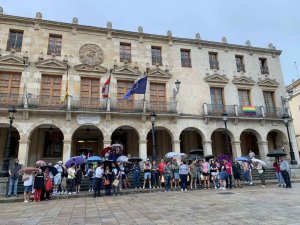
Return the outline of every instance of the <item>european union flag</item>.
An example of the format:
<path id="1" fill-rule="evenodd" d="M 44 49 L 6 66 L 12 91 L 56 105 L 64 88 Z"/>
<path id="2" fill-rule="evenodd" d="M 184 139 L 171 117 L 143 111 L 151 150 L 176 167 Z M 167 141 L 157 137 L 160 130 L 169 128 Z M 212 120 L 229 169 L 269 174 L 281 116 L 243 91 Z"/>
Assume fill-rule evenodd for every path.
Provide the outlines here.
<path id="1" fill-rule="evenodd" d="M 133 86 L 126 94 L 123 99 L 128 99 L 131 95 L 136 94 L 145 94 L 146 90 L 147 82 L 147 76 L 143 76 L 145 77 L 139 79 L 139 80 L 135 82 Z"/>

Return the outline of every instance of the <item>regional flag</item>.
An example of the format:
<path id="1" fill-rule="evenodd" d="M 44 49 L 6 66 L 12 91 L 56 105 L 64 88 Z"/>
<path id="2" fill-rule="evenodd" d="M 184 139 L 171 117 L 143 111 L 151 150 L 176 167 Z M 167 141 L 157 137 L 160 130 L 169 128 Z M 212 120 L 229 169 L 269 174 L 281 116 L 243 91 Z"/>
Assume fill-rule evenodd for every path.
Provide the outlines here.
<path id="1" fill-rule="evenodd" d="M 109 92 L 110 83 L 111 75 L 105 83 L 103 87 L 102 88 L 102 94 L 103 98 L 108 98 Z"/>
<path id="2" fill-rule="evenodd" d="M 133 87 L 129 90 L 123 98 L 124 99 L 128 99 L 131 95 L 136 94 L 145 94 L 146 90 L 147 82 L 147 76 L 144 76 L 134 83 Z"/>

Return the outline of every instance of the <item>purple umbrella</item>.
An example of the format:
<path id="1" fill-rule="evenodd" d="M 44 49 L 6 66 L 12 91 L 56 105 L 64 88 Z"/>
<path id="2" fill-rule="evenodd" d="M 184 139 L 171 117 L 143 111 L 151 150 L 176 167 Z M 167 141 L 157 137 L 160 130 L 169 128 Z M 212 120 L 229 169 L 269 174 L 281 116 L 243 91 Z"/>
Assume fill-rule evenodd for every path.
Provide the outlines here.
<path id="1" fill-rule="evenodd" d="M 74 165 L 80 165 L 84 163 L 85 159 L 83 157 L 79 156 L 75 156 L 66 161 L 65 166 L 67 167 L 71 167 L 71 164 L 74 163 L 76 164 Z"/>

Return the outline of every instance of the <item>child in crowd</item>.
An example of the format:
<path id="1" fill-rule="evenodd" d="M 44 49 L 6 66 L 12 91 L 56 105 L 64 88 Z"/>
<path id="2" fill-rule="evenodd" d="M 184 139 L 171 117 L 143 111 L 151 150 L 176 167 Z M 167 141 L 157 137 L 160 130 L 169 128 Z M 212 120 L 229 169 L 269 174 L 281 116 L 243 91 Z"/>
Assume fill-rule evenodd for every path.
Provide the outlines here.
<path id="1" fill-rule="evenodd" d="M 113 175 L 112 177 L 112 172 L 110 170 L 109 166 L 106 166 L 106 168 L 103 176 L 104 178 L 105 193 L 107 196 L 111 196 L 111 187 L 112 179 Z"/>
<path id="2" fill-rule="evenodd" d="M 33 175 L 34 174 L 30 173 L 25 172 L 22 178 L 22 180 L 24 183 L 24 202 L 27 203 L 30 201 L 30 196 L 32 189 L 33 179 Z"/>
<path id="3" fill-rule="evenodd" d="M 39 169 L 38 172 L 35 177 L 34 182 L 34 190 L 35 188 L 34 195 L 34 202 L 40 202 L 41 198 L 41 193 L 43 188 L 44 190 L 45 184 L 44 174 L 41 169 Z"/>
<path id="4" fill-rule="evenodd" d="M 88 172 L 87 170 L 87 175 L 85 176 L 88 176 L 89 180 L 89 192 L 93 192 L 94 190 L 94 180 L 95 176 L 93 166 L 91 163 L 89 166 Z"/>

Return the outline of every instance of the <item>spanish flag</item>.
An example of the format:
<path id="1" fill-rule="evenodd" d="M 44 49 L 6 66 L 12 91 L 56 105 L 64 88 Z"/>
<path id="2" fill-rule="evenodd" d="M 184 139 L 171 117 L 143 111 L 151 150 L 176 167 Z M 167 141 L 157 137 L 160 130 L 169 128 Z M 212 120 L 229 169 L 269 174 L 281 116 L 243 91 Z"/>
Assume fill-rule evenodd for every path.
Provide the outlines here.
<path id="1" fill-rule="evenodd" d="M 65 94 L 63 99 L 61 103 L 62 105 L 65 101 L 66 103 L 66 101 L 68 97 L 68 73 L 69 65 L 67 65 L 67 74 L 66 85 Z"/>

